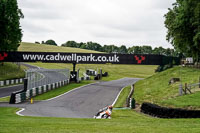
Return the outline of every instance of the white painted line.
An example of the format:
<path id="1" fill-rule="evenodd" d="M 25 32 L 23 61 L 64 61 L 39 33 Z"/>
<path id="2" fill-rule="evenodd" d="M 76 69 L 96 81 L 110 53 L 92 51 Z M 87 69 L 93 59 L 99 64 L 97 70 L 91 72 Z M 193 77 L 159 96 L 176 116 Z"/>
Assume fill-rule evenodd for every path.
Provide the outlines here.
<path id="1" fill-rule="evenodd" d="M 20 116 L 25 116 L 21 114 L 19 114 L 25 110 L 25 108 L 22 108 L 22 109 L 16 112 L 16 114 Z"/>
<path id="2" fill-rule="evenodd" d="M 42 101 L 48 101 L 53 100 L 62 96 L 76 90 L 81 88 L 84 87 L 94 84 L 98 83 L 100 82 L 95 82 L 97 83 L 93 83 L 82 86 L 79 87 L 71 90 L 65 93 L 52 98 L 45 100 Z"/>
<path id="3" fill-rule="evenodd" d="M 125 87 L 120 90 L 122 91 L 120 91 L 112 105 L 113 106 L 114 106 L 118 99 L 120 95 L 124 88 L 128 87 L 126 85 Z M 144 78 L 136 78 L 134 79 L 139 79 L 139 80 Z M 134 84 L 138 81 L 136 81 L 132 84 Z M 122 79 L 124 79 L 123 77 Z M 128 86 L 130 86 L 129 84 Z"/>
<path id="4" fill-rule="evenodd" d="M 120 92 L 118 94 L 116 98 L 112 104 L 112 106 L 114 106 L 118 99 L 121 93 L 125 87 L 123 88 L 122 88 Z"/>

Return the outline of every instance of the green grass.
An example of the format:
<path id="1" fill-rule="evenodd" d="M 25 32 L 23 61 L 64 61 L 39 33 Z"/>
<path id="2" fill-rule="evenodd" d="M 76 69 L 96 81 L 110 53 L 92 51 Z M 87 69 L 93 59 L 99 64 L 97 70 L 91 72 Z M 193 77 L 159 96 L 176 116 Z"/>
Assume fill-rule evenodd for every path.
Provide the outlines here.
<path id="1" fill-rule="evenodd" d="M 114 106 L 116 108 L 126 107 L 126 101 L 129 94 L 131 90 L 131 87 L 125 87 L 121 92 L 121 93 L 117 101 Z"/>
<path id="2" fill-rule="evenodd" d="M 55 89 L 41 95 L 39 95 L 33 98 L 35 100 L 46 100 L 57 96 L 65 93 L 66 92 L 67 92 L 75 88 L 79 88 L 78 87 L 92 83 L 92 81 L 81 81 L 83 82 L 76 84 L 78 83 L 72 83 L 68 85 Z"/>
<path id="3" fill-rule="evenodd" d="M 172 78 L 176 77 L 181 79 L 182 84 L 186 83 L 190 84 L 191 83 L 197 83 L 199 82 L 200 70 L 198 69 L 191 68 L 175 67 L 176 68 L 169 69 L 163 72 L 159 73 L 140 81 L 136 83 L 135 88 L 135 92 L 134 96 L 136 100 L 137 103 L 149 102 L 159 104 L 165 106 L 182 107 L 187 108 L 191 108 L 191 106 L 194 106 L 194 108 L 199 108 L 200 106 L 200 102 L 197 102 L 199 95 L 197 92 L 194 95 L 178 96 L 179 92 L 179 86 L 180 82 L 170 85 L 168 85 L 168 81 Z"/>
<path id="4" fill-rule="evenodd" d="M 0 102 L 9 102 L 10 98 L 10 96 L 6 96 L 8 97 L 4 97 L 0 98 Z"/>
<path id="5" fill-rule="evenodd" d="M 60 118 L 38 117 L 21 117 L 16 115 L 15 112 L 19 109 L 13 108 L 0 108 L 0 132 L 5 133 L 63 133 L 94 133 L 92 132 L 99 133 L 126 133 L 130 132 L 137 133 L 143 133 L 147 132 L 152 133 L 186 133 L 190 132 L 195 133 L 199 133 L 200 129 L 200 119 L 163 119 L 153 118 L 146 116 L 142 114 L 139 114 L 131 110 L 114 110 L 112 114 L 112 119 L 108 120 L 86 119 L 80 119 Z"/>
<path id="6" fill-rule="evenodd" d="M 4 63 L 4 65 L 0 65 L 0 81 L 7 80 L 7 79 L 22 78 L 25 76 L 25 72 L 24 71 L 25 67 L 23 66 L 22 65 L 19 69 L 19 66 L 13 63 Z"/>
<path id="7" fill-rule="evenodd" d="M 97 70 L 102 69 L 104 73 L 105 72 L 108 72 L 109 76 L 107 77 L 103 77 L 103 79 L 101 80 L 107 81 L 114 80 L 126 77 L 144 78 L 148 77 L 154 74 L 154 72 L 157 66 L 153 65 L 123 65 L 105 64 L 77 64 L 77 69 L 80 69 L 81 75 L 84 71 L 85 73 L 87 69 L 92 69 Z M 43 68 L 54 69 L 62 69 L 67 68 L 71 70 L 73 69 L 73 65 L 72 64 L 54 63 L 42 63 L 38 62 L 40 63 L 32 63 L 30 64 L 35 65 Z"/>
<path id="8" fill-rule="evenodd" d="M 22 42 L 18 49 L 18 51 L 34 52 L 70 52 L 75 53 L 73 52 L 82 53 L 99 53 L 101 52 L 89 50 L 76 48 L 66 47 L 57 46 L 42 44 L 38 44 L 32 43 Z"/>
<path id="9" fill-rule="evenodd" d="M 198 109 L 199 111 L 200 107 L 199 99 L 200 97 L 200 92 L 196 92 L 196 93 L 188 95 L 176 97 L 177 98 L 166 99 L 168 100 L 162 100 L 161 103 L 166 106 L 176 107 L 181 108 L 196 109 Z"/>

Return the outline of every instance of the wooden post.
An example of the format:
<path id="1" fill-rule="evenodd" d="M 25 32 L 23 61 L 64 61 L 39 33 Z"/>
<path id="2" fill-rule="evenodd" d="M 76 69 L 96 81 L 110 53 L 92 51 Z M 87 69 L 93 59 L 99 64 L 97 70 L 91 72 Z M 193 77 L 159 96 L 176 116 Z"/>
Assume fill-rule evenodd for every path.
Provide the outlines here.
<path id="1" fill-rule="evenodd" d="M 186 82 L 185 85 L 185 92 L 187 93 L 188 90 L 190 94 L 192 93 L 190 89 L 190 87 L 189 89 Z"/>
<path id="2" fill-rule="evenodd" d="M 200 87 L 200 76 L 199 78 L 199 89 Z"/>
<path id="3" fill-rule="evenodd" d="M 187 83 L 185 83 L 185 88 L 184 91 L 186 95 L 187 93 Z"/>
<path id="4" fill-rule="evenodd" d="M 179 87 L 179 95 L 182 96 L 183 95 L 183 91 L 182 84 L 180 84 Z"/>

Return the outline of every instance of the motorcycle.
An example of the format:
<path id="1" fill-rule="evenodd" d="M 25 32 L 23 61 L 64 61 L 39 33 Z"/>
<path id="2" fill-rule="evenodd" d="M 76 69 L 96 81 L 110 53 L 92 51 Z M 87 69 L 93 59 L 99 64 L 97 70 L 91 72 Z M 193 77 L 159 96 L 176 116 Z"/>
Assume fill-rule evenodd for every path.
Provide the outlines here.
<path id="1" fill-rule="evenodd" d="M 112 109 L 114 107 L 111 106 L 107 106 L 109 107 L 106 107 L 100 110 L 99 111 L 94 117 L 96 119 L 111 119 Z"/>

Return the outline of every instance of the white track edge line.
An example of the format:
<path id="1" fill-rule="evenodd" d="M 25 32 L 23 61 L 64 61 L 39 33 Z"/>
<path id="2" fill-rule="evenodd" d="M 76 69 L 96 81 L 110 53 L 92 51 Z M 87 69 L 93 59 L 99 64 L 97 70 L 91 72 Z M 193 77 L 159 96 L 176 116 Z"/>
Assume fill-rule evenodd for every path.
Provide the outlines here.
<path id="1" fill-rule="evenodd" d="M 114 106 L 118 99 L 121 93 L 124 89 L 126 87 L 123 87 L 120 92 L 119 92 L 112 105 L 113 106 Z"/>
<path id="2" fill-rule="evenodd" d="M 19 114 L 25 110 L 25 108 L 21 108 L 22 109 L 16 112 L 16 114 L 20 116 L 25 116 L 21 114 Z"/>

